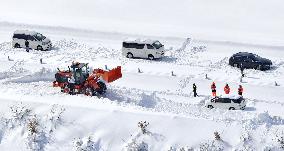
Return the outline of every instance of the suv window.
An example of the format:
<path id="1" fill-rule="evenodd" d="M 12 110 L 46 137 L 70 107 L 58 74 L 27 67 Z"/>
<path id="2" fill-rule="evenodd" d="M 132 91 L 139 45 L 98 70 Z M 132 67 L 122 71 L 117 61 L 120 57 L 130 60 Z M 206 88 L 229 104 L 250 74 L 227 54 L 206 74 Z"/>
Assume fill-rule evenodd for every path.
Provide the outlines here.
<path id="1" fill-rule="evenodd" d="M 146 44 L 136 44 L 136 48 L 139 49 L 143 49 L 145 45 Z"/>
<path id="2" fill-rule="evenodd" d="M 147 45 L 147 49 L 154 49 L 154 47 L 152 45 L 148 44 Z"/>
<path id="3" fill-rule="evenodd" d="M 242 60 L 241 57 L 242 56 L 236 56 L 235 55 L 234 60 L 238 62 Z"/>
<path id="4" fill-rule="evenodd" d="M 244 57 L 244 62 L 252 62 L 252 59 L 248 57 L 246 57 L 245 59 Z"/>

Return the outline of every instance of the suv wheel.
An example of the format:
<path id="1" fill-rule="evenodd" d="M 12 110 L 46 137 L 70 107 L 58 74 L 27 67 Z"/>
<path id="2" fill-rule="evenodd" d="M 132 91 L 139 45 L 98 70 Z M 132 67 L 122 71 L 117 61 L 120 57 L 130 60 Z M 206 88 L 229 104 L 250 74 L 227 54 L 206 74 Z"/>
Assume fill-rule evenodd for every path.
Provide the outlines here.
<path id="1" fill-rule="evenodd" d="M 17 42 L 14 46 L 14 48 L 20 48 L 20 46 Z"/>
<path id="2" fill-rule="evenodd" d="M 133 54 L 131 53 L 127 53 L 126 57 L 129 58 L 133 58 Z"/>
<path id="3" fill-rule="evenodd" d="M 149 54 L 148 57 L 149 60 L 154 60 L 154 56 L 151 54 Z"/>
<path id="4" fill-rule="evenodd" d="M 211 105 L 208 105 L 207 108 L 211 109 L 215 108 Z"/>
<path id="5" fill-rule="evenodd" d="M 43 50 L 42 46 L 38 45 L 40 46 L 37 46 L 37 50 L 39 50 L 43 51 Z"/>
<path id="6" fill-rule="evenodd" d="M 230 107 L 229 110 L 235 110 L 235 108 L 234 107 Z"/>

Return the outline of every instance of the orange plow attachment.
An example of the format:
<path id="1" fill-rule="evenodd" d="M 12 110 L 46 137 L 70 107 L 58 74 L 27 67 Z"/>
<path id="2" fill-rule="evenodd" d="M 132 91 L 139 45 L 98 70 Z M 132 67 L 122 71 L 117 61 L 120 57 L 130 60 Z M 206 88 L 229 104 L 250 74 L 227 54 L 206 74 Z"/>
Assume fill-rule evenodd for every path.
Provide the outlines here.
<path id="1" fill-rule="evenodd" d="M 111 70 L 107 71 L 104 72 L 102 77 L 103 77 L 104 80 L 108 83 L 110 83 L 122 77 L 121 66 L 117 66 L 117 67 Z"/>

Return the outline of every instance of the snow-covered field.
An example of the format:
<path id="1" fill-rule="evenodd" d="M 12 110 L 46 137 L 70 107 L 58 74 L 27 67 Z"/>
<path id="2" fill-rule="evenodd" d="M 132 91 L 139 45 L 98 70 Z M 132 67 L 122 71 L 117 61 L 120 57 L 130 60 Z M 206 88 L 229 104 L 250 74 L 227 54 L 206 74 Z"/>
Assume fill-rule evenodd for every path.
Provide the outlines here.
<path id="1" fill-rule="evenodd" d="M 249 2 L 243 1 L 184 1 L 180 2 L 155 0 L 152 4 L 149 0 L 144 2 L 150 4 L 145 13 L 142 9 L 134 6 L 139 5 L 148 6 L 138 0 L 94 1 L 89 0 L 75 1 L 57 0 L 43 1 L 40 5 L 36 0 L 31 0 L 26 3 L 15 0 L 10 0 L 0 6 L 0 115 L 0 150 L 92 150 L 99 151 L 138 150 L 161 151 L 196 150 L 283 150 L 284 146 L 280 143 L 284 136 L 284 52 L 283 21 L 279 19 L 284 17 L 281 8 L 283 2 L 275 0 L 271 2 L 253 0 Z M 64 69 L 73 61 L 88 62 L 92 68 L 110 68 L 121 65 L 123 72 L 122 78 L 108 85 L 108 90 L 105 96 L 99 97 L 92 97 L 81 95 L 72 96 L 61 93 L 59 89 L 51 86 L 57 67 Z M 121 55 L 121 46 L 124 38 L 157 38 L 164 44 L 167 51 L 165 57 L 159 60 L 127 59 Z M 223 87 L 227 82 L 230 86 L 233 94 L 237 94 L 237 88 L 240 83 L 244 88 L 244 96 L 248 104 L 244 111 L 236 111 L 217 109 L 210 110 L 204 107 L 205 102 L 210 100 L 210 85 L 215 80 L 217 87 L 217 95 L 223 95 Z M 17 29 L 27 29 L 39 31 L 51 39 L 55 47 L 50 51 L 42 52 L 33 50 L 28 53 L 23 49 L 12 49 L 11 44 L 12 33 Z M 228 65 L 228 60 L 231 55 L 240 51 L 249 51 L 272 60 L 274 66 L 270 71 L 245 70 L 246 77 L 240 82 L 240 71 Z M 140 121 L 149 121 L 145 135 L 137 125 Z M 199 97 L 192 97 L 192 83 L 196 83 Z M 222 140 L 216 140 L 213 132 L 218 132 Z M 192 47 L 206 46 L 206 50 L 192 49 Z M 192 38 L 191 43 L 184 45 L 187 37 Z M 26 9 L 31 2 L 34 9 Z M 158 13 L 152 11 L 157 6 L 162 6 L 157 9 Z M 227 21 L 221 25 L 219 21 Z M 80 9 L 75 14 L 74 9 Z M 138 74 L 138 68 L 143 72 Z M 207 73 L 209 79 L 204 79 Z M 280 85 L 275 87 L 275 81 Z M 42 57 L 43 64 L 39 63 Z M 209 17 L 210 12 L 214 14 Z M 34 133 L 32 127 L 36 128 Z"/>

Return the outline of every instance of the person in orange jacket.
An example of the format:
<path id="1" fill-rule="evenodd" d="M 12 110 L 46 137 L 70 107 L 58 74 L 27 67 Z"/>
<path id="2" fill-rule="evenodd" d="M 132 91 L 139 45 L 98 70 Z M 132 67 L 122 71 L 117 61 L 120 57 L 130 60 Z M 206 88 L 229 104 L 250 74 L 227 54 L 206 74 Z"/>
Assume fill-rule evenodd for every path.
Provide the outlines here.
<path id="1" fill-rule="evenodd" d="M 216 97 L 216 86 L 214 81 L 211 86 L 212 94 L 212 96 Z"/>
<path id="2" fill-rule="evenodd" d="M 243 89 L 242 85 L 239 85 L 238 92 L 238 94 L 242 96 L 243 90 Z"/>
<path id="3" fill-rule="evenodd" d="M 224 88 L 225 94 L 229 94 L 230 92 L 230 88 L 228 84 L 226 84 L 226 86 Z"/>

